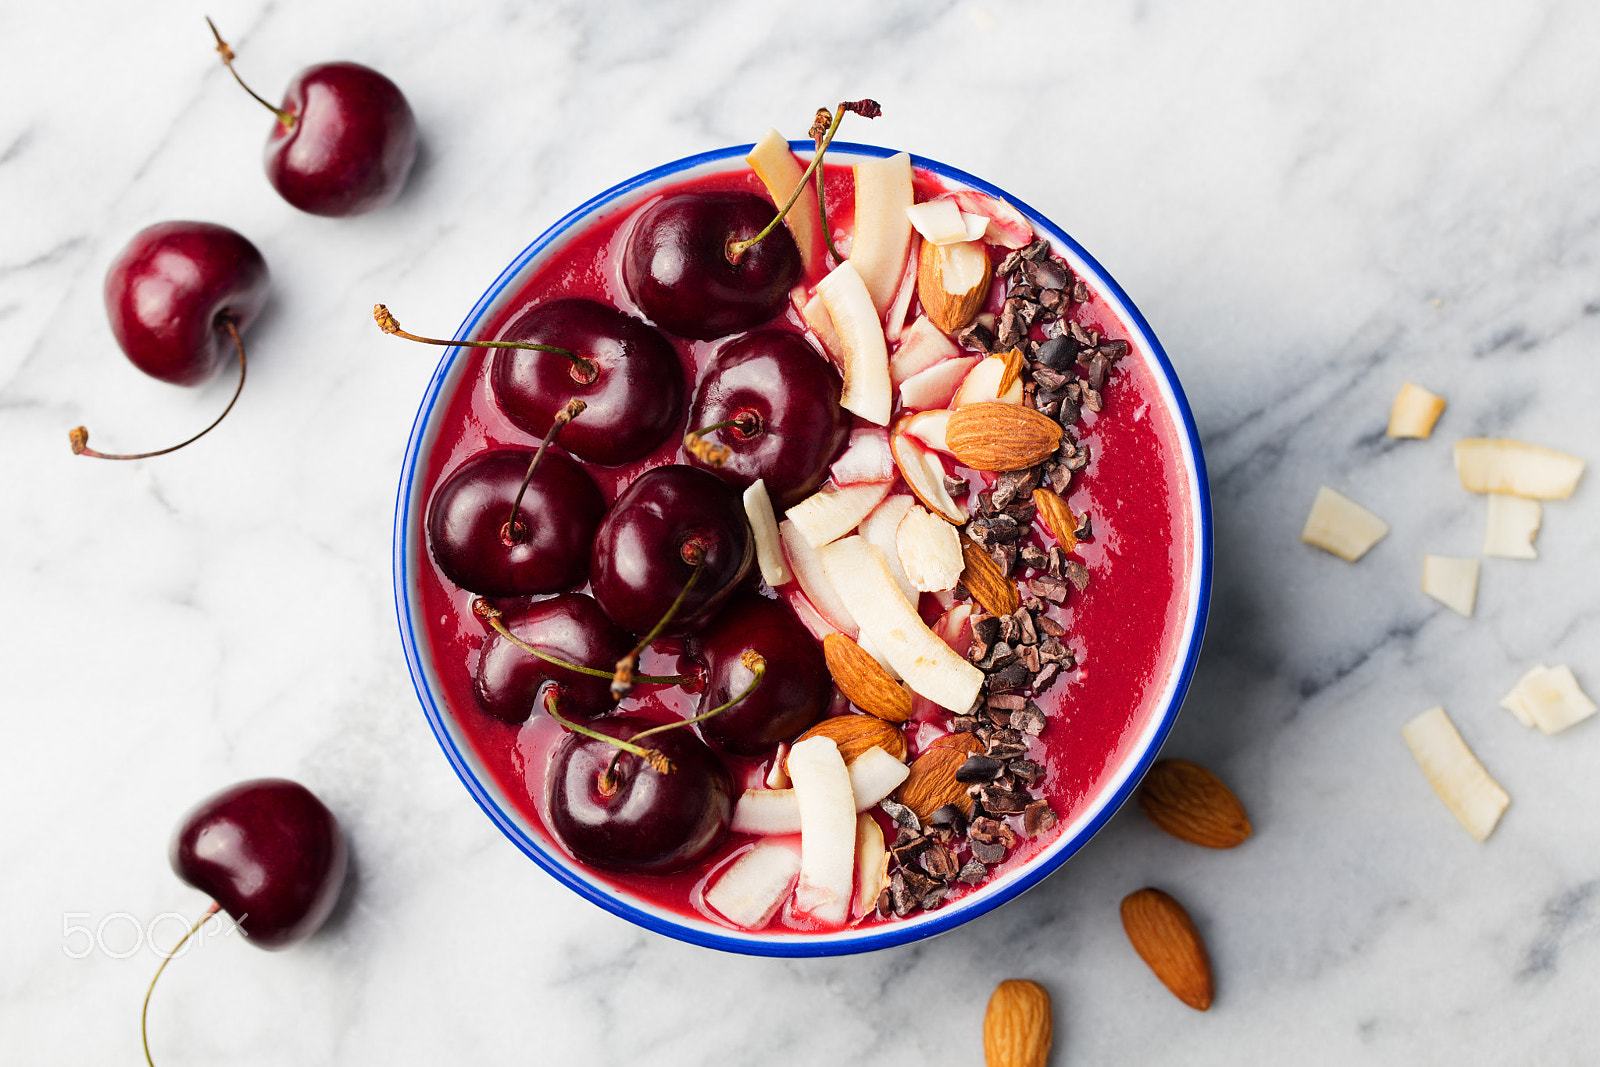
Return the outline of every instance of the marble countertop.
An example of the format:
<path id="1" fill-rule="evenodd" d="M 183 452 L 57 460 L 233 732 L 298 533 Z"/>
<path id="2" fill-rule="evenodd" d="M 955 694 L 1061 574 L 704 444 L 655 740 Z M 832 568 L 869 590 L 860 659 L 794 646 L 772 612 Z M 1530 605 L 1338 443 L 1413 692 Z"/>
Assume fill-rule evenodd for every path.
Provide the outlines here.
<path id="1" fill-rule="evenodd" d="M 400 202 L 354 221 L 303 216 L 275 196 L 260 171 L 267 120 L 216 64 L 199 7 L 1 3 L 0 123 L 0 650 L 8 685 L 0 775 L 0 1039 L 16 1062 L 125 1062 L 137 1054 L 139 1001 L 163 947 L 205 903 L 168 870 L 167 836 L 188 805 L 225 782 L 274 773 L 305 781 L 337 811 L 353 846 L 351 887 L 324 933 L 284 954 L 213 937 L 167 972 L 151 1020 L 160 1063 L 586 1062 L 719 1063 L 975 1064 L 988 991 L 1003 977 L 1037 978 L 1056 998 L 1057 1063 L 1580 1063 L 1600 1045 L 1594 990 L 1600 967 L 1600 722 L 1552 738 L 1525 730 L 1495 704 L 1532 662 L 1567 663 L 1600 694 L 1600 500 L 1592 471 L 1571 500 L 1546 506 L 1537 563 L 1486 560 L 1475 618 L 1459 618 L 1417 591 L 1423 553 L 1477 554 L 1484 506 L 1455 483 L 1450 442 L 1478 433 L 1520 437 L 1600 461 L 1600 7 L 1566 2 L 1104 3 L 550 3 L 341 5 L 223 0 L 209 8 L 267 96 L 307 62 L 344 57 L 380 67 L 406 90 L 423 130 L 420 163 Z M 1166 751 L 1217 769 L 1250 808 L 1256 836 L 1232 853 L 1184 846 L 1125 809 L 1064 869 L 1017 902 L 932 942 L 866 956 L 792 962 L 726 956 L 645 933 L 564 891 L 501 837 L 456 781 L 423 720 L 402 659 L 390 597 L 389 538 L 399 460 L 434 357 L 380 336 L 367 313 L 384 300 L 410 328 L 449 331 L 514 253 L 589 194 L 659 161 L 752 138 L 770 124 L 799 135 L 817 106 L 868 94 L 886 114 L 850 137 L 915 150 L 992 179 L 1061 222 L 1122 282 L 1163 340 L 1183 380 L 1207 449 L 1218 537 L 1211 623 L 1197 677 Z M 223 405 L 229 383 L 182 391 L 142 378 L 114 349 L 99 297 L 108 261 L 137 228 L 168 217 L 221 220 L 253 238 L 272 265 L 275 286 L 241 406 L 203 447 L 135 466 L 73 458 L 64 431 L 86 421 L 106 444 L 167 440 Z M 1209 944 L 1219 987 L 1203 1016 L 1168 996 L 1129 949 L 1116 915 L 1121 896 L 1152 883 L 1185 901 Z M 1435 798 L 1399 737 L 1403 721 L 1440 702 L 1514 801 L 1497 832 L 1479 845 Z M 1324 482 L 1387 518 L 1392 534 L 1354 566 L 1298 543 L 1306 510 Z M 1450 399 L 1433 440 L 1395 443 L 1382 436 L 1390 398 L 1408 378 Z"/>

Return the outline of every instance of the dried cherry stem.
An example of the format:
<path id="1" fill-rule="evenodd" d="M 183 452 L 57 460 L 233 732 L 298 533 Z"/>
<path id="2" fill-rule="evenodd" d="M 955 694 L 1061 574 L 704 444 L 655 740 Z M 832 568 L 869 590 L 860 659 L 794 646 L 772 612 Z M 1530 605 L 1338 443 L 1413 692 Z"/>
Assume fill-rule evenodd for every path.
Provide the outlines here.
<path id="1" fill-rule="evenodd" d="M 236 348 L 239 366 L 239 378 L 233 395 L 227 405 L 216 419 L 202 430 L 180 443 L 160 450 L 137 454 L 119 454 L 103 453 L 88 447 L 89 433 L 86 427 L 80 426 L 68 432 L 73 454 L 108 460 L 135 460 L 151 458 L 171 453 L 196 441 L 218 426 L 232 409 L 244 387 L 247 365 L 245 349 L 235 323 L 228 316 L 221 316 L 217 321 L 227 331 Z"/>
<path id="2" fill-rule="evenodd" d="M 615 672 L 571 663 L 552 655 L 525 642 L 511 633 L 503 621 L 503 612 L 484 598 L 477 598 L 471 603 L 474 613 L 487 620 L 492 629 L 516 647 L 558 667 L 586 676 L 611 679 Z M 634 681 L 641 684 L 686 684 L 696 680 L 694 675 L 662 676 L 636 675 Z"/>
<path id="3" fill-rule="evenodd" d="M 644 747 L 603 733 L 566 718 L 559 713 L 557 690 L 551 689 L 546 692 L 545 709 L 552 719 L 569 731 L 607 744 L 645 760 L 654 769 L 663 774 L 671 773 L 673 764 L 657 749 Z M 609 780 L 614 783 L 613 769 L 616 757 L 601 777 L 602 791 L 605 792 L 605 783 Z"/>
<path id="4" fill-rule="evenodd" d="M 826 109 L 820 109 L 810 132 L 817 146 L 812 160 L 789 197 L 772 221 L 755 236 L 747 240 L 730 243 L 726 253 L 730 263 L 737 265 L 748 249 L 762 240 L 781 223 L 797 201 L 806 184 L 820 168 L 827 148 L 833 139 L 846 112 L 853 112 L 871 120 L 881 114 L 881 107 L 874 100 L 865 100 L 841 103 L 829 122 L 825 117 L 829 114 Z M 828 248 L 838 261 L 842 259 L 834 248 L 826 227 L 826 219 L 822 180 L 818 178 L 816 184 L 819 206 L 822 212 L 823 232 L 828 243 Z"/>
<path id="5" fill-rule="evenodd" d="M 141 1036 L 148 1067 L 154 1067 L 149 1047 L 147 1027 L 148 1008 L 156 984 L 170 961 L 174 958 L 190 938 L 213 916 L 220 910 L 221 905 L 214 901 L 163 959 L 149 985 L 141 1012 Z"/>
<path id="6" fill-rule="evenodd" d="M 570 400 L 554 418 L 552 425 L 532 458 L 512 503 L 508 520 L 501 531 L 502 540 L 510 544 L 521 543 L 529 533 L 528 527 L 517 519 L 521 501 L 544 454 L 563 428 L 586 409 L 587 405 L 583 400 L 574 398 Z"/>
<path id="7" fill-rule="evenodd" d="M 384 333 L 394 335 L 414 342 L 446 347 L 457 347 L 516 349 L 551 353 L 562 355 L 572 363 L 571 376 L 580 384 L 586 385 L 594 383 L 599 378 L 599 369 L 595 363 L 563 347 L 530 342 L 510 341 L 460 341 L 432 338 L 416 335 L 403 330 L 397 320 L 384 304 L 374 304 L 373 315 L 376 323 Z"/>
<path id="8" fill-rule="evenodd" d="M 714 468 L 721 468 L 732 456 L 732 450 L 726 446 L 704 440 L 705 436 L 720 429 L 734 427 L 746 438 L 760 432 L 760 418 L 751 412 L 743 412 L 733 418 L 718 422 L 687 433 L 683 440 L 683 447 L 694 457 Z"/>
<path id="9" fill-rule="evenodd" d="M 206 20 L 216 40 L 216 50 L 222 58 L 224 64 L 240 86 L 246 93 L 273 113 L 285 128 L 293 128 L 298 118 L 292 113 L 273 105 L 258 94 L 246 84 L 233 66 L 233 62 L 236 57 L 230 46 L 226 43 L 212 20 L 206 15 Z"/>
<path id="10" fill-rule="evenodd" d="M 626 696 L 637 679 L 634 672 L 638 657 L 642 651 L 650 645 L 677 613 L 704 570 L 705 562 L 705 551 L 697 543 L 689 542 L 681 550 L 685 562 L 693 562 L 693 570 L 675 599 L 655 625 L 630 652 L 617 662 L 610 689 L 613 699 L 619 701 Z"/>

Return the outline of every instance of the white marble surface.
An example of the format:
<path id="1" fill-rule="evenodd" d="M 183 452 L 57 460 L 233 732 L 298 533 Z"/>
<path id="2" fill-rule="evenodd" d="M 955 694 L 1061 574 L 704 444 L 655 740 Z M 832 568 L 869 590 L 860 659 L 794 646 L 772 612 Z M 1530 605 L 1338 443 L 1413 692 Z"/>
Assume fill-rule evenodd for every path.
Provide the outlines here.
<path id="1" fill-rule="evenodd" d="M 0 1039 L 7 1061 L 94 1063 L 137 1058 L 137 1006 L 157 958 L 129 927 L 204 906 L 167 868 L 167 834 L 190 802 L 235 778 L 286 773 L 325 796 L 349 830 L 355 876 L 333 924 L 313 941 L 280 955 L 210 940 L 168 971 L 151 1022 L 163 1064 L 537 1062 L 976 1064 L 987 992 L 1007 975 L 1041 979 L 1056 996 L 1057 1063 L 1581 1063 L 1600 1049 L 1599 723 L 1550 739 L 1519 726 L 1494 703 L 1532 661 L 1567 662 L 1600 693 L 1600 500 L 1592 473 L 1572 500 L 1547 507 L 1538 563 L 1487 562 L 1475 619 L 1461 619 L 1416 592 L 1422 553 L 1474 554 L 1484 505 L 1455 486 L 1449 442 L 1474 433 L 1513 434 L 1600 460 L 1600 8 L 1579 2 L 765 3 L 330 4 L 220 0 L 210 8 L 268 96 L 306 62 L 347 57 L 380 67 L 404 87 L 420 117 L 424 154 L 406 196 L 390 209 L 350 222 L 298 215 L 270 191 L 258 161 L 268 122 L 215 64 L 198 7 L 0 2 L 0 576 L 6 736 L 0 755 Z M 815 106 L 867 94 L 885 103 L 885 117 L 853 136 L 923 152 L 991 178 L 1063 222 L 1123 282 L 1172 352 L 1206 441 L 1219 535 L 1211 628 L 1197 680 L 1167 752 L 1207 762 L 1233 783 L 1254 817 L 1256 837 L 1232 854 L 1186 847 L 1125 810 L 1067 868 L 1017 903 L 933 942 L 865 957 L 795 962 L 727 957 L 646 934 L 561 890 L 501 838 L 454 779 L 416 707 L 391 615 L 388 544 L 398 462 L 433 357 L 378 335 L 367 310 L 383 299 L 414 329 L 450 330 L 507 260 L 545 226 L 595 190 L 660 160 L 751 138 L 769 123 L 801 132 Z M 136 229 L 172 216 L 222 220 L 253 238 L 273 265 L 275 287 L 242 406 L 203 448 L 133 467 L 71 457 L 64 431 L 86 421 L 105 444 L 162 441 L 221 406 L 225 383 L 196 394 L 144 380 L 114 350 L 98 295 L 108 260 Z M 1161 990 L 1122 937 L 1117 900 L 1151 882 L 1187 901 L 1212 949 L 1219 994 L 1209 1015 L 1193 1014 Z M 1442 702 L 1514 802 L 1494 837 L 1477 845 L 1434 798 L 1398 736 L 1405 718 Z M 1305 509 L 1323 481 L 1386 516 L 1394 533 L 1355 567 L 1297 543 Z M 1435 440 L 1394 444 L 1381 435 L 1390 397 L 1410 377 L 1451 399 Z M 103 944 L 80 959 L 63 925 L 105 923 Z"/>

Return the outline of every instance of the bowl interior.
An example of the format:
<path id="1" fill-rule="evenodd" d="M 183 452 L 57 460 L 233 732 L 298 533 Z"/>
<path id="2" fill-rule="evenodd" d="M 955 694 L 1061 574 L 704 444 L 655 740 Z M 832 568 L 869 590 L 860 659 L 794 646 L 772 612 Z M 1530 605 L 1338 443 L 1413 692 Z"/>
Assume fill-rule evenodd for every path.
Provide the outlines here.
<path id="1" fill-rule="evenodd" d="M 938 175 L 953 188 L 969 188 L 998 197 L 1013 205 L 1100 294 L 1127 327 L 1136 355 L 1145 362 L 1174 426 L 1189 493 L 1190 556 L 1183 622 L 1153 712 L 1097 795 L 1062 830 L 1055 842 L 1028 862 L 950 905 L 891 923 L 824 934 L 783 931 L 743 932 L 663 909 L 594 878 L 518 811 L 488 772 L 449 711 L 430 655 L 417 586 L 418 567 L 428 566 L 422 528 L 427 503 L 426 460 L 439 435 L 442 412 L 471 362 L 462 346 L 446 349 L 419 407 L 402 467 L 393 536 L 393 564 L 397 617 L 406 658 L 421 705 L 446 756 L 467 789 L 493 822 L 538 865 L 583 897 L 636 924 L 702 946 L 743 953 L 782 956 L 838 955 L 900 945 L 948 930 L 1011 900 L 1050 874 L 1082 847 L 1122 804 L 1145 773 L 1174 722 L 1198 657 L 1209 597 L 1212 539 L 1207 481 L 1196 427 L 1176 376 L 1160 344 L 1126 294 L 1071 237 L 1039 213 L 982 180 L 924 157 L 912 156 L 913 165 Z M 474 337 L 569 235 L 580 232 L 600 213 L 636 203 L 659 187 L 743 165 L 749 145 L 700 154 L 652 169 L 601 193 L 554 224 L 515 259 L 490 286 L 453 336 L 458 340 Z M 889 156 L 891 149 L 837 142 L 828 151 L 832 162 Z M 792 143 L 799 152 L 810 151 L 810 141 Z"/>

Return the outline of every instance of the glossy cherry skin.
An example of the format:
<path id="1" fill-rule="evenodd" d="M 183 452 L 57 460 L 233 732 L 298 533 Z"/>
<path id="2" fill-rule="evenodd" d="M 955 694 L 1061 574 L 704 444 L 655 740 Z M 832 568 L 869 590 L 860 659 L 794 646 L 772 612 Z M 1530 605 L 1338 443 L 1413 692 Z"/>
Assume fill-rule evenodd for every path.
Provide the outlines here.
<path id="1" fill-rule="evenodd" d="M 440 484 L 429 503 L 427 521 L 430 548 L 436 562 L 448 578 L 462 588 L 491 597 L 513 597 L 561 591 L 581 585 L 585 580 L 593 537 L 605 511 L 604 499 L 592 478 L 577 462 L 553 447 L 546 450 L 524 494 L 517 514 L 522 530 L 509 529 L 512 504 L 535 452 L 510 449 L 487 451 L 467 460 Z"/>
<path id="2" fill-rule="evenodd" d="M 547 780 L 550 821 L 556 836 L 581 862 L 607 870 L 656 874 L 680 870 L 704 859 L 720 843 L 731 821 L 734 785 L 729 771 L 689 728 L 681 728 L 654 735 L 639 742 L 662 753 L 673 766 L 664 774 L 639 757 L 583 735 L 569 734 L 552 755 Z M 657 724 L 631 715 L 598 719 L 588 725 L 609 736 L 626 739 Z M 604 793 L 600 779 L 616 757 L 612 792 Z"/>
<path id="3" fill-rule="evenodd" d="M 606 678 L 593 677 L 552 664 L 524 650 L 492 631 L 481 648 L 473 690 L 481 708 L 508 723 L 520 724 L 528 719 L 545 684 L 556 686 L 561 714 L 569 718 L 589 718 L 610 710 L 616 702 L 611 698 L 609 673 L 633 646 L 633 640 L 604 614 L 592 597 L 579 593 L 565 593 L 505 611 L 503 623 L 510 632 L 528 644 L 568 662 L 609 672 Z"/>
<path id="4" fill-rule="evenodd" d="M 671 333 L 687 338 L 710 339 L 757 327 L 771 320 L 784 306 L 803 269 L 799 251 L 786 226 L 780 224 L 760 242 L 749 248 L 735 265 L 728 257 L 730 244 L 756 236 L 774 217 L 777 210 L 769 200 L 749 192 L 682 193 L 665 199 L 645 211 L 630 234 L 623 257 L 623 279 L 629 293 L 650 320 Z"/>
<path id="5" fill-rule="evenodd" d="M 335 905 L 346 874 L 347 846 L 335 817 L 317 797 L 300 784 L 285 779 L 260 779 L 239 783 L 204 800 L 185 817 L 170 845 L 170 862 L 181 880 L 211 896 L 237 923 L 250 942 L 265 949 L 281 949 L 309 937 L 322 925 Z"/>
<path id="6" fill-rule="evenodd" d="M 402 189 L 416 157 L 417 127 L 411 108 L 398 87 L 381 73 L 354 62 L 330 62 L 309 67 L 297 74 L 286 90 L 281 109 L 296 117 L 291 126 L 275 120 L 265 148 L 265 170 L 272 185 L 290 204 L 306 212 L 324 216 L 349 216 L 371 211 L 392 201 Z"/>
<path id="7" fill-rule="evenodd" d="M 499 339 L 531 342 L 563 347 L 597 365 L 596 380 L 585 383 L 582 372 L 562 354 L 512 349 L 497 350 L 491 369 L 491 383 L 498 405 L 520 428 L 541 439 L 570 398 L 583 399 L 588 408 L 562 431 L 562 446 L 579 458 L 604 465 L 615 465 L 642 458 L 680 428 L 687 389 L 681 361 L 669 341 L 645 322 L 588 299 L 564 299 L 542 304 L 521 315 Z"/>
<path id="8" fill-rule="evenodd" d="M 779 743 L 794 738 L 819 719 L 830 705 L 834 689 L 820 645 L 786 605 L 748 590 L 728 605 L 708 628 L 690 639 L 688 654 L 704 665 L 706 681 L 697 714 L 706 712 L 739 696 L 750 686 L 754 674 L 740 663 L 745 651 L 758 652 L 767 662 L 762 684 L 743 701 L 698 724 L 702 735 L 714 749 L 740 756 L 755 757 L 770 754 Z"/>
<path id="9" fill-rule="evenodd" d="M 733 455 L 715 473 L 741 489 L 762 478 L 779 512 L 813 493 L 827 480 L 829 466 L 847 441 L 850 428 L 849 415 L 839 404 L 843 384 L 835 368 L 802 335 L 769 329 L 740 337 L 719 353 L 703 374 L 690 412 L 689 427 L 702 427 L 742 416 L 755 419 L 752 433 L 739 426 L 718 429 L 710 439 L 729 448 Z M 690 464 L 704 465 L 691 454 Z"/>
<path id="10" fill-rule="evenodd" d="M 252 324 L 268 297 L 269 273 L 264 257 L 250 241 L 230 228 L 205 222 L 173 221 L 153 225 L 139 232 L 118 255 L 107 274 L 104 286 L 105 306 L 114 337 L 130 361 L 144 373 L 173 384 L 192 386 L 207 381 L 223 362 L 236 360 L 235 345 L 221 323 L 228 318 L 241 334 Z"/>
<path id="11" fill-rule="evenodd" d="M 669 465 L 650 470 L 634 481 L 615 501 L 596 534 L 590 567 L 593 594 L 606 614 L 625 629 L 642 635 L 652 629 L 679 596 L 695 569 L 694 554 L 703 554 L 704 568 L 663 634 L 686 633 L 700 628 L 714 616 L 751 570 L 755 548 L 740 494 L 714 474 L 684 465 Z"/>

